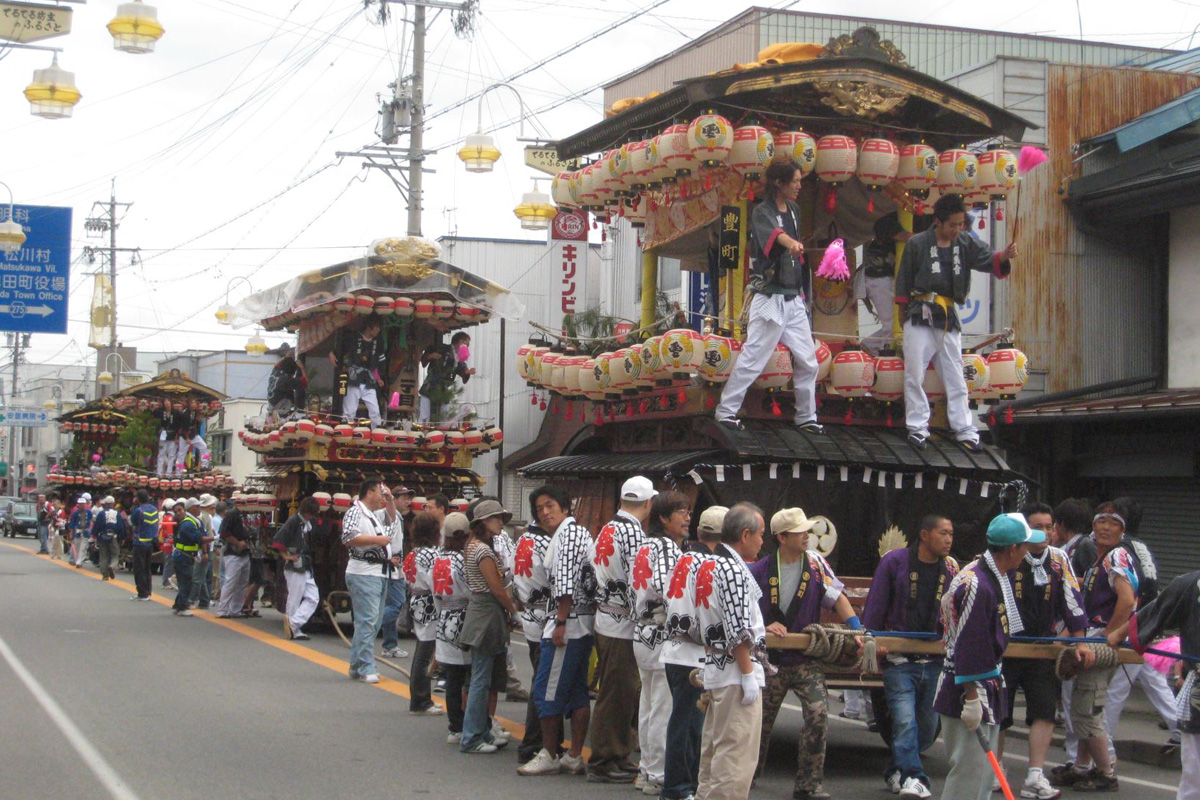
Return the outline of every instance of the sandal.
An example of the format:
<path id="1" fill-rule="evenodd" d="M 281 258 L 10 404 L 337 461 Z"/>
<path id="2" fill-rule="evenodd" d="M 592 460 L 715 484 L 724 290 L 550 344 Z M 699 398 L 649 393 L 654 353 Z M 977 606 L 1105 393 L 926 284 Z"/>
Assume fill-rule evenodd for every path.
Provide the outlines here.
<path id="1" fill-rule="evenodd" d="M 254 609 L 242 609 L 242 617 L 253 617 L 257 618 L 262 616 L 258 610 Z"/>

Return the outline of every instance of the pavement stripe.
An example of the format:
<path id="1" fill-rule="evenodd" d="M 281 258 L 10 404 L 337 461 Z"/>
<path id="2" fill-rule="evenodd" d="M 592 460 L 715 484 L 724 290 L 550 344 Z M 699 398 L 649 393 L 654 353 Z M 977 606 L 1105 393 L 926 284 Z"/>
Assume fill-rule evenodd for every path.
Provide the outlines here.
<path id="1" fill-rule="evenodd" d="M 23 683 L 105 789 L 114 800 L 138 800 L 138 797 L 68 716 L 61 707 L 22 663 L 4 640 L 0 637 L 0 654 L 8 663 L 14 673 Z"/>
<path id="2" fill-rule="evenodd" d="M 292 641 L 257 629 L 236 620 L 220 618 L 208 611 L 193 610 L 194 618 L 215 624 L 307 661 L 347 676 L 350 662 L 320 652 Z M 97 573 L 76 568 L 65 561 L 53 560 L 26 547 L 11 542 L 0 542 L 4 546 L 27 554 L 80 575 L 99 581 L 102 577 Z M 380 675 L 380 682 L 372 686 L 405 699 L 411 698 L 408 683 Z M 518 742 L 525 734 L 525 725 L 520 722 L 496 716 Z M 135 594 L 137 587 L 124 581 L 116 579 L 102 582 Z M 173 601 L 154 593 L 150 600 L 168 608 L 173 607 Z M 435 696 L 433 702 L 445 709 L 445 700 Z M 589 750 L 584 747 L 585 759 Z"/>

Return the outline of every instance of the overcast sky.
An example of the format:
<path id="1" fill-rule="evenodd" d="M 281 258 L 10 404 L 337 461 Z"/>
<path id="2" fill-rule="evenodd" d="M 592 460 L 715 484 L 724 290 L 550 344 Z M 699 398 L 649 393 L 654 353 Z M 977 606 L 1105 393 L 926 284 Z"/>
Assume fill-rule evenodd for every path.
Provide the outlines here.
<path id="1" fill-rule="evenodd" d="M 166 34 L 154 54 L 135 56 L 116 52 L 104 26 L 116 11 L 116 0 L 93 0 L 76 8 L 72 34 L 42 43 L 63 47 L 59 66 L 74 72 L 83 97 L 71 120 L 33 118 L 22 92 L 36 69 L 49 65 L 50 53 L 7 50 L 0 61 L 0 180 L 12 187 L 18 203 L 73 206 L 75 213 L 69 336 L 35 335 L 30 360 L 68 364 L 95 357 L 86 343 L 93 268 L 81 259 L 82 247 L 107 243 L 86 238 L 83 227 L 95 201 L 107 201 L 114 176 L 118 200 L 134 204 L 122 219 L 118 245 L 141 248 L 140 263 L 127 253 L 118 258 L 118 322 L 121 342 L 147 349 L 240 348 L 251 331 L 222 328 L 212 316 L 232 278 L 243 275 L 259 290 L 306 270 L 361 255 L 371 240 L 406 232 L 403 198 L 382 173 L 333 154 L 376 142 L 377 97 L 403 71 L 412 31 L 401 23 L 405 7 L 393 5 L 395 20 L 383 27 L 363 13 L 361 0 L 155 0 Z M 473 38 L 456 38 L 447 15 L 430 12 L 427 105 L 429 115 L 626 17 L 654 0 L 481 0 Z M 461 138 L 475 129 L 475 101 L 430 122 L 426 147 L 439 148 L 426 179 L 424 234 L 523 238 L 512 210 L 536 173 L 524 168 L 515 125 L 497 134 L 503 157 L 492 175 L 468 175 L 454 156 Z M 673 0 L 515 82 L 528 107 L 540 110 L 666 53 L 739 13 L 751 4 L 708 0 Z M 1018 0 L 993 4 L 930 0 L 899 4 L 889 0 L 804 0 L 793 9 L 1074 37 L 1081 29 L 1074 1 Z M 1200 21 L 1200 0 L 1142 0 L 1133 14 L 1125 1 L 1082 0 L 1082 27 L 1087 39 L 1183 49 Z M 601 92 L 597 91 L 537 115 L 537 125 L 557 139 L 600 119 Z M 512 93 L 496 91 L 483 104 L 484 127 L 518 116 Z M 235 300 L 248 292 L 244 280 L 230 289 Z"/>

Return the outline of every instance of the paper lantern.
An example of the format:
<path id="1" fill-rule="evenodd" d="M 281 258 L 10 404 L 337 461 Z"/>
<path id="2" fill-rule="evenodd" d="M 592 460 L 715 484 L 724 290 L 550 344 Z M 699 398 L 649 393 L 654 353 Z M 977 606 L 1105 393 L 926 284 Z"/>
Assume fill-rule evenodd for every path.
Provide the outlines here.
<path id="1" fill-rule="evenodd" d="M 1029 379 L 1027 355 L 1011 345 L 1000 345 L 987 358 L 987 362 L 991 392 L 999 392 L 999 399 L 1012 399 L 1023 389 Z"/>
<path id="2" fill-rule="evenodd" d="M 624 169 L 622 176 L 624 186 L 629 193 L 636 193 L 646 188 L 648 169 L 648 153 L 650 143 L 647 139 L 628 143 L 623 147 L 624 153 L 623 165 Z"/>
<path id="3" fill-rule="evenodd" d="M 733 144 L 727 163 L 747 180 L 756 181 L 761 178 L 766 168 L 773 160 L 775 147 L 773 138 L 769 131 L 757 124 L 736 128 L 733 133 Z"/>
<path id="4" fill-rule="evenodd" d="M 578 185 L 576 196 L 579 205 L 586 208 L 595 208 L 602 207 L 603 203 L 597 190 L 597 183 L 598 179 L 596 162 L 582 168 L 578 173 Z"/>
<path id="5" fill-rule="evenodd" d="M 415 303 L 412 298 L 403 296 L 395 298 L 393 313 L 397 316 L 406 317 L 414 316 L 415 312 Z"/>
<path id="6" fill-rule="evenodd" d="M 370 437 L 370 443 L 374 446 L 380 448 L 390 448 L 394 443 L 394 438 L 389 430 L 382 428 L 377 428 L 369 431 Z"/>
<path id="7" fill-rule="evenodd" d="M 661 359 L 660 350 L 661 336 L 651 336 L 640 344 L 643 369 L 640 379 L 646 381 L 652 386 L 661 381 L 669 381 L 670 376 Z"/>
<path id="8" fill-rule="evenodd" d="M 836 185 L 846 181 L 855 174 L 858 154 L 854 140 L 848 137 L 839 135 L 823 136 L 817 143 L 816 151 L 815 170 L 820 180 Z"/>
<path id="9" fill-rule="evenodd" d="M 876 190 L 888 185 L 897 177 L 899 164 L 899 148 L 892 142 L 886 139 L 872 138 L 864 141 L 857 161 L 856 174 L 860 182 L 871 189 Z"/>
<path id="10" fill-rule="evenodd" d="M 671 379 L 678 381 L 686 380 L 697 371 L 703 360 L 703 341 L 696 331 L 689 329 L 673 329 L 662 335 L 659 345 L 659 355 L 665 372 L 669 373 Z"/>
<path id="11" fill-rule="evenodd" d="M 354 295 L 347 295 L 336 299 L 333 304 L 335 310 L 340 312 L 349 313 L 353 313 L 357 306 Z"/>
<path id="12" fill-rule="evenodd" d="M 711 111 L 694 119 L 688 127 L 688 142 L 692 155 L 702 166 L 711 168 L 719 166 L 728 160 L 733 147 L 733 128 L 727 119 Z"/>
<path id="13" fill-rule="evenodd" d="M 294 443 L 297 437 L 297 425 L 295 421 L 288 421 L 281 427 L 281 440 L 286 444 L 290 444 Z"/>
<path id="14" fill-rule="evenodd" d="M 464 448 L 465 437 L 462 431 L 454 430 L 449 430 L 444 432 L 444 449 L 456 451 L 460 450 Z"/>
<path id="15" fill-rule="evenodd" d="M 578 376 L 580 391 L 586 398 L 595 401 L 604 400 L 604 393 L 600 388 L 596 374 L 596 359 L 591 357 L 585 357 L 580 366 Z"/>
<path id="16" fill-rule="evenodd" d="M 601 184 L 608 193 L 605 199 L 609 203 L 615 203 L 617 199 L 626 196 L 628 192 L 628 186 L 625 180 L 627 154 L 623 147 L 608 151 L 600 163 L 603 167 L 601 179 Z"/>
<path id="17" fill-rule="evenodd" d="M 454 307 L 454 320 L 465 323 L 474 323 L 479 321 L 483 313 L 482 309 L 472 305 L 463 303 L 456 303 Z"/>
<path id="18" fill-rule="evenodd" d="M 632 362 L 627 359 L 629 348 L 622 348 L 608 355 L 608 361 L 610 380 L 609 391 L 622 393 L 633 390 Z M 640 369 L 640 357 L 638 364 Z"/>
<path id="19" fill-rule="evenodd" d="M 533 345 L 527 343 L 518 348 L 515 359 L 517 371 L 521 378 L 527 383 L 531 382 L 529 367 L 528 357 L 533 349 Z"/>
<path id="20" fill-rule="evenodd" d="M 339 513 L 343 513 L 349 509 L 352 504 L 353 499 L 349 493 L 334 493 L 332 496 L 332 504 L 335 511 Z"/>
<path id="21" fill-rule="evenodd" d="M 699 370 L 700 377 L 709 383 L 720 384 L 727 382 L 738 357 L 742 349 L 742 343 L 734 338 L 713 334 L 703 336 L 703 351 L 702 360 Z"/>
<path id="22" fill-rule="evenodd" d="M 851 346 L 847 346 L 833 358 L 829 380 L 830 386 L 839 396 L 853 398 L 864 397 L 869 393 L 874 382 L 875 374 L 874 360 L 869 353 Z"/>
<path id="23" fill-rule="evenodd" d="M 463 431 L 463 440 L 464 448 L 471 451 L 477 451 L 483 446 L 483 431 L 475 426 Z"/>
<path id="24" fill-rule="evenodd" d="M 669 176 L 663 179 L 663 183 L 672 183 L 677 179 L 690 175 L 698 163 L 691 150 L 689 139 L 689 126 L 685 124 L 676 124 L 667 128 L 657 139 L 659 154 L 663 161 L 665 170 L 669 170 Z"/>
<path id="25" fill-rule="evenodd" d="M 556 175 L 552 180 L 551 196 L 555 204 L 564 208 L 573 208 L 578 204 L 574 191 L 573 177 L 574 173 L 570 172 L 564 172 Z"/>
<path id="26" fill-rule="evenodd" d="M 311 495 L 317 502 L 319 506 L 322 510 L 328 510 L 332 505 L 332 497 L 330 493 L 324 492 L 316 492 Z"/>
<path id="27" fill-rule="evenodd" d="M 620 182 L 619 173 L 612 175 L 610 171 L 610 166 L 615 154 L 619 151 L 611 150 L 606 152 L 594 166 L 592 182 L 592 190 L 597 199 L 596 208 L 601 209 L 608 203 L 615 202 L 614 183 L 618 186 Z"/>
<path id="28" fill-rule="evenodd" d="M 380 316 L 389 316 L 393 315 L 395 307 L 395 299 L 391 297 L 383 296 L 375 298 L 373 312 Z"/>
<path id="29" fill-rule="evenodd" d="M 662 134 L 650 140 L 646 151 L 646 173 L 644 177 L 647 189 L 659 190 L 665 182 L 673 181 L 675 177 L 675 168 L 666 161 Z"/>
<path id="30" fill-rule="evenodd" d="M 435 451 L 442 449 L 445 443 L 445 437 L 443 432 L 438 430 L 429 430 L 422 433 L 419 445 L 420 450 Z"/>
<path id="31" fill-rule="evenodd" d="M 561 382 L 561 370 L 558 366 L 558 361 L 561 353 L 557 347 L 548 350 L 542 354 L 538 372 L 540 385 L 548 390 L 556 391 L 557 382 Z M 556 376 L 555 372 L 557 367 L 559 371 Z"/>
<path id="32" fill-rule="evenodd" d="M 482 438 L 485 445 L 485 450 L 496 449 L 502 444 L 504 437 L 502 430 L 498 426 L 492 425 L 482 431 Z"/>
<path id="33" fill-rule="evenodd" d="M 961 149 L 952 149 L 940 153 L 938 169 L 935 185 L 942 194 L 953 193 L 965 196 L 969 190 L 975 187 L 977 181 L 978 165 L 976 156 L 968 151 Z"/>
<path id="34" fill-rule="evenodd" d="M 816 159 L 816 140 L 807 133 L 800 131 L 789 131 L 778 134 L 774 137 L 774 160 L 794 163 L 800 168 L 802 175 L 806 176 L 812 172 L 815 167 Z"/>
<path id="35" fill-rule="evenodd" d="M 574 353 L 569 353 L 559 360 L 563 367 L 563 385 L 562 394 L 567 397 L 577 397 L 582 395 L 580 380 L 580 374 L 587 356 Z"/>
<path id="36" fill-rule="evenodd" d="M 354 311 L 356 314 L 365 316 L 374 313 L 375 307 L 375 302 L 374 297 L 366 294 L 358 294 L 354 296 L 355 306 Z"/>
<path id="37" fill-rule="evenodd" d="M 543 386 L 542 369 L 542 360 L 545 355 L 551 351 L 549 345 L 539 345 L 531 349 L 527 356 L 527 366 L 528 380 L 535 386 Z"/>
<path id="38" fill-rule="evenodd" d="M 818 364 L 818 371 L 816 382 L 819 383 L 826 381 L 831 371 L 833 357 L 831 349 L 824 341 L 817 339 L 815 342 L 815 353 Z"/>
<path id="39" fill-rule="evenodd" d="M 894 355 L 882 355 L 875 359 L 875 378 L 871 388 L 870 395 L 881 401 L 888 402 L 893 402 L 902 398 L 904 394 L 904 372 L 905 368 L 903 359 Z"/>
<path id="40" fill-rule="evenodd" d="M 936 370 L 933 362 L 931 361 L 926 368 L 922 384 L 922 387 L 929 401 L 932 401 L 945 398 L 945 392 L 944 383 L 940 375 Z"/>
<path id="41" fill-rule="evenodd" d="M 969 400 L 977 401 L 986 399 L 990 385 L 989 369 L 987 360 L 979 354 L 964 350 L 962 357 L 964 378 L 967 386 Z"/>
<path id="42" fill-rule="evenodd" d="M 790 350 L 784 344 L 777 344 L 774 352 L 768 361 L 762 372 L 754 381 L 754 386 L 769 392 L 779 391 L 787 389 L 793 375 L 793 368 Z"/>
<path id="43" fill-rule="evenodd" d="M 438 320 L 445 321 L 453 318 L 455 311 L 455 301 L 446 299 L 434 300 L 433 319 Z"/>
<path id="44" fill-rule="evenodd" d="M 977 156 L 978 170 L 978 189 L 996 199 L 1003 199 L 1016 187 L 1018 180 L 1017 158 L 1009 151 L 1001 149 L 991 149 Z"/>
<path id="45" fill-rule="evenodd" d="M 899 183 L 906 191 L 920 193 L 928 191 L 935 184 L 938 168 L 938 154 L 933 148 L 925 144 L 920 143 L 907 145 L 900 149 L 897 177 Z"/>
<path id="46" fill-rule="evenodd" d="M 418 319 L 431 319 L 434 315 L 435 304 L 432 298 L 424 297 L 414 299 L 414 317 Z"/>
<path id="47" fill-rule="evenodd" d="M 606 352 L 597 355 L 594 359 L 593 374 L 596 381 L 598 391 L 603 397 L 607 397 L 610 392 L 611 381 L 610 362 L 614 354 Z"/>

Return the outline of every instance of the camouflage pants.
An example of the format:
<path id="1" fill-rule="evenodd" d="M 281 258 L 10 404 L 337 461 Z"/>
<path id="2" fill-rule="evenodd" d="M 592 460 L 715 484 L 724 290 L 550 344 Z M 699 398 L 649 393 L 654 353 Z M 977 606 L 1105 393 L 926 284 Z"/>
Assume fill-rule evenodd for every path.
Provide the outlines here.
<path id="1" fill-rule="evenodd" d="M 763 715 L 758 770 L 760 776 L 763 772 L 769 745 L 769 737 L 778 712 L 789 691 L 793 691 L 799 699 L 803 710 L 805 724 L 799 740 L 795 791 L 813 793 L 821 790 L 825 759 L 828 704 L 824 672 L 815 662 L 780 666 L 776 675 L 768 678 L 763 695 Z"/>

